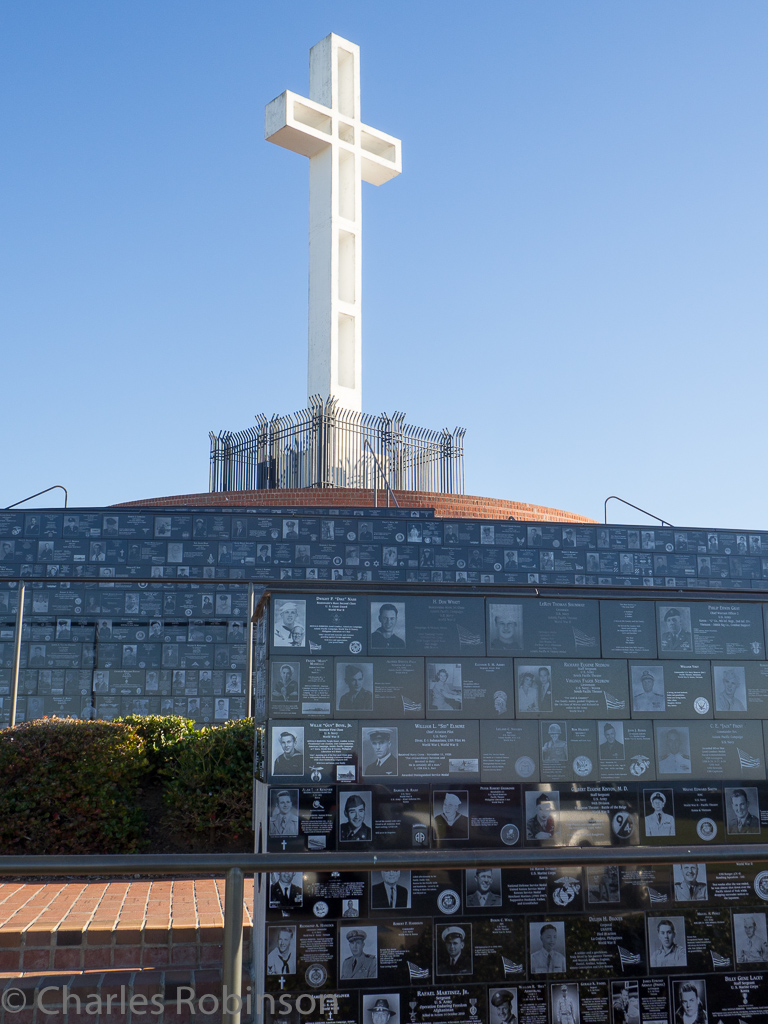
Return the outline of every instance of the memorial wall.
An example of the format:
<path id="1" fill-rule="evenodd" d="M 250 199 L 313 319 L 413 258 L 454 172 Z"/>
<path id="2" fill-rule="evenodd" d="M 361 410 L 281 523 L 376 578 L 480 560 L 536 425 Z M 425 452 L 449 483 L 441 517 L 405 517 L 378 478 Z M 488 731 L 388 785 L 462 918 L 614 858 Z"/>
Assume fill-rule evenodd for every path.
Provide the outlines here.
<path id="1" fill-rule="evenodd" d="M 462 520 L 438 521 L 429 511 L 405 509 L 320 509 L 313 513 L 285 508 L 243 510 L 140 510 L 102 509 L 0 512 L 0 726 L 8 722 L 18 580 L 27 581 L 18 720 L 52 714 L 109 718 L 119 714 L 179 713 L 204 723 L 244 715 L 247 708 L 246 643 L 249 582 L 259 590 L 270 580 L 324 580 L 343 585 L 363 581 L 411 584 L 471 583 L 516 586 L 761 590 L 768 588 L 768 534 Z"/>
<path id="2" fill-rule="evenodd" d="M 749 850 L 768 830 L 768 657 L 765 649 L 767 604 L 747 595 L 616 594 L 522 595 L 496 588 L 298 587 L 277 583 L 258 609 L 255 704 L 266 713 L 268 809 L 264 826 L 272 852 L 413 851 L 413 866 L 398 872 L 287 871 L 271 875 L 266 896 L 265 991 L 285 1000 L 267 1020 L 293 1020 L 287 1009 L 302 992 L 324 999 L 329 1021 L 378 1023 L 660 1024 L 768 1020 L 768 869 Z M 530 850 L 526 864 L 489 869 L 420 870 L 419 849 L 465 850 L 470 865 L 473 850 Z M 548 865 L 546 850 L 577 846 L 622 849 L 616 864 Z M 685 847 L 686 863 L 644 862 L 644 848 Z M 733 861 L 707 861 L 711 844 L 733 846 Z"/>

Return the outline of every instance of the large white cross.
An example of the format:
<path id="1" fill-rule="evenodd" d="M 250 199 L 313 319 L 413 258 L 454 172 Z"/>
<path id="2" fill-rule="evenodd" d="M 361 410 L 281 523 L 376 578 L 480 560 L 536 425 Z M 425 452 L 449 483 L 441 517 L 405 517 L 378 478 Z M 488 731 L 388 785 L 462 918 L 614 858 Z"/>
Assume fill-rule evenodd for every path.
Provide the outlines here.
<path id="1" fill-rule="evenodd" d="M 401 141 L 361 123 L 359 47 L 332 33 L 310 49 L 310 77 L 309 100 L 287 91 L 266 106 L 265 137 L 269 141 L 310 158 L 309 221 L 309 328 L 308 395 L 335 396 L 343 408 L 362 411 L 361 364 L 361 180 L 379 185 L 401 173 Z"/>

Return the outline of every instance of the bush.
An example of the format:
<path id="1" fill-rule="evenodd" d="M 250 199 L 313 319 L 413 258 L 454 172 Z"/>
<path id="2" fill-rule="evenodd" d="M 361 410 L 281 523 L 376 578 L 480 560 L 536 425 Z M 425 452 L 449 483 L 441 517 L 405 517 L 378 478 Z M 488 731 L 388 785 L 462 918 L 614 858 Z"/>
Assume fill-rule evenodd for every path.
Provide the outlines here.
<path id="1" fill-rule="evenodd" d="M 139 848 L 145 822 L 138 806 L 139 787 L 148 767 L 141 736 L 127 723 L 73 720 L 52 718 L 35 721 L 0 731 L 0 851 L 4 854 L 54 854 L 67 855 L 135 853 Z"/>
<path id="2" fill-rule="evenodd" d="M 212 848 L 223 849 L 234 844 L 241 845 L 245 834 L 251 831 L 254 750 L 254 719 L 244 719 L 202 729 L 174 744 L 173 756 L 160 773 L 165 779 L 164 800 L 168 809 L 163 824 L 175 833 L 187 836 L 197 844 L 201 839 Z"/>
<path id="3" fill-rule="evenodd" d="M 146 755 L 150 769 L 157 773 L 173 755 L 174 746 L 182 739 L 195 733 L 195 725 L 192 720 L 173 715 L 151 715 L 147 716 L 131 715 L 115 720 L 124 723 L 131 727 L 143 741 Z"/>

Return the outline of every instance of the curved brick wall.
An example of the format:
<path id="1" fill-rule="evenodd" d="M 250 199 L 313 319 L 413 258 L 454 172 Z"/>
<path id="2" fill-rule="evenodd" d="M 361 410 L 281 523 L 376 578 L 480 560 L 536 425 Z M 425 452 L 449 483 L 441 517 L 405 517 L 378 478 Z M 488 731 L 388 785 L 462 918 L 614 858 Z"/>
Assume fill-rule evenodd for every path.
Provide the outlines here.
<path id="1" fill-rule="evenodd" d="M 373 491 L 338 488 L 324 489 L 285 489 L 187 494 L 145 499 L 121 503 L 111 507 L 187 507 L 191 506 L 264 507 L 373 507 Z M 401 508 L 434 508 L 436 517 L 504 520 L 513 517 L 518 520 L 581 523 L 597 522 L 587 517 L 561 510 L 526 503 L 467 495 L 456 495 L 433 492 L 414 492 L 394 491 Z M 378 506 L 386 506 L 386 492 L 378 491 Z"/>

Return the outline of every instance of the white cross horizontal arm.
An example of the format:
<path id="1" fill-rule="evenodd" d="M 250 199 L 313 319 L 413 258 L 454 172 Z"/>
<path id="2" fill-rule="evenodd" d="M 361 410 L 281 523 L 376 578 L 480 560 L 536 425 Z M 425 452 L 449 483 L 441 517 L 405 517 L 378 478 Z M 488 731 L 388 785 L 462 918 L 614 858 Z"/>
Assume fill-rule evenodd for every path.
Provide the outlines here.
<path id="1" fill-rule="evenodd" d="M 342 407 L 362 411 L 361 365 L 361 180 L 380 185 L 401 173 L 401 145 L 398 139 L 362 123 L 360 112 L 359 77 L 359 47 L 332 33 L 310 50 L 310 99 L 286 91 L 266 107 L 265 134 L 267 140 L 310 158 L 309 263 L 309 346 L 308 395 L 335 396 Z"/>

